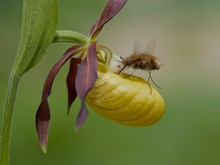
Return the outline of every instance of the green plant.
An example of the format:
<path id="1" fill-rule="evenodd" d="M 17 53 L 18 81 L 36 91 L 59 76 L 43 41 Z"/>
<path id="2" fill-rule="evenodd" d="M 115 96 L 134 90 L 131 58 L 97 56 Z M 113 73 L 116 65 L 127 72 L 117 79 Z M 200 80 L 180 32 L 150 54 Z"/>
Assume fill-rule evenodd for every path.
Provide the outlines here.
<path id="1" fill-rule="evenodd" d="M 47 151 L 50 116 L 50 110 L 48 101 L 54 80 L 59 71 L 66 62 L 70 61 L 70 69 L 67 78 L 68 100 L 68 108 L 67 113 L 69 113 L 71 105 L 77 96 L 81 99 L 81 106 L 76 121 L 76 130 L 78 130 L 85 121 L 88 115 L 86 100 L 94 110 L 107 118 L 122 124 L 134 126 L 144 126 L 152 124 L 159 120 L 163 113 L 164 109 L 164 103 L 163 99 L 155 89 L 150 87 L 148 83 L 144 80 L 135 76 L 124 74 L 125 73 L 116 74 L 111 71 L 109 66 L 118 67 L 118 60 L 114 60 L 115 56 L 111 50 L 105 46 L 101 45 L 97 42 L 97 38 L 105 24 L 113 18 L 126 4 L 127 0 L 109 0 L 103 10 L 99 18 L 90 29 L 90 35 L 86 36 L 78 32 L 62 30 L 57 30 L 58 16 L 58 5 L 57 0 L 23 0 L 23 15 L 21 32 L 21 36 L 17 53 L 14 64 L 11 70 L 3 115 L 2 125 L 0 163 L 5 165 L 9 165 L 10 155 L 10 146 L 11 132 L 15 101 L 19 82 L 23 75 L 37 64 L 45 54 L 50 44 L 57 42 L 68 42 L 74 44 L 63 55 L 53 67 L 49 73 L 45 82 L 42 95 L 41 102 L 36 114 L 36 128 L 40 145 L 45 154 Z M 97 99 L 97 93 L 103 93 L 103 91 L 111 96 L 109 97 Z M 111 98 L 120 98 L 118 103 L 115 99 L 111 100 Z M 111 105 L 105 104 L 106 99 Z M 132 99 L 133 103 L 129 105 Z M 111 113 L 108 108 L 114 112 Z M 144 88 L 144 92 L 140 91 Z M 159 106 L 155 106 L 156 102 Z M 109 55 L 109 60 L 106 59 Z M 102 87 L 100 90 L 100 83 Z M 108 78 L 110 75 L 111 79 Z"/>
<path id="2" fill-rule="evenodd" d="M 79 33 L 71 31 L 57 31 L 58 17 L 58 4 L 57 0 L 23 0 L 23 11 L 21 33 L 17 54 L 10 74 L 5 104 L 3 114 L 1 138 L 1 146 L 0 163 L 5 165 L 9 164 L 10 156 L 10 144 L 12 123 L 15 103 L 18 88 L 20 80 L 24 74 L 32 68 L 41 60 L 50 44 L 56 42 L 65 42 L 76 43 L 81 46 L 72 51 L 78 52 L 79 50 L 84 51 L 92 49 L 93 53 L 95 53 L 96 38 L 98 34 L 106 23 L 122 8 L 127 1 L 125 0 L 109 0 L 106 6 L 102 15 L 97 23 L 92 27 L 90 32 L 91 36 L 87 37 Z M 44 124 L 45 111 L 42 113 L 37 112 L 37 127 L 39 138 L 43 151 L 46 152 L 46 148 L 44 143 L 46 135 L 44 134 L 47 132 L 41 132 L 47 127 Z M 92 86 L 96 80 L 94 76 L 94 80 L 89 84 L 90 86 L 84 94 L 85 95 Z M 93 76 L 95 73 L 95 68 L 93 68 Z M 45 103 L 44 97 L 41 102 Z M 66 54 L 65 58 L 70 59 Z M 83 100 L 85 96 L 81 97 L 82 101 Z M 68 55 L 74 55 L 72 52 Z M 42 122 L 41 121 L 42 117 L 44 118 Z M 95 59 L 93 54 L 93 61 Z M 48 98 L 48 92 L 46 95 Z M 42 139 L 42 134 L 43 136 L 43 142 Z"/>

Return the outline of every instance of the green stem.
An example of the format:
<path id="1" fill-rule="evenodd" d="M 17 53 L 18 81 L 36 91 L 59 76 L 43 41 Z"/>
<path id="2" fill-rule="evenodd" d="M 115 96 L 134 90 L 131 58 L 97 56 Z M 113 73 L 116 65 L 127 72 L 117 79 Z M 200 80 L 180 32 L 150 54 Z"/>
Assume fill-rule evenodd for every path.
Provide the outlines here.
<path id="1" fill-rule="evenodd" d="M 15 73 L 11 72 L 9 80 L 8 88 L 6 98 L 5 106 L 3 112 L 3 118 L 1 128 L 2 132 L 1 133 L 0 154 L 0 164 L 3 165 L 8 165 L 9 163 L 10 157 L 10 141 L 11 137 L 12 121 L 14 109 L 14 106 L 17 92 L 18 84 L 19 86 L 20 75 L 19 75 Z"/>
<path id="2" fill-rule="evenodd" d="M 78 33 L 73 31 L 61 30 L 57 30 L 55 34 L 54 38 L 52 42 L 54 43 L 57 42 L 62 42 L 77 43 L 82 45 L 86 45 L 88 42 L 89 38 L 86 36 L 80 33 Z"/>

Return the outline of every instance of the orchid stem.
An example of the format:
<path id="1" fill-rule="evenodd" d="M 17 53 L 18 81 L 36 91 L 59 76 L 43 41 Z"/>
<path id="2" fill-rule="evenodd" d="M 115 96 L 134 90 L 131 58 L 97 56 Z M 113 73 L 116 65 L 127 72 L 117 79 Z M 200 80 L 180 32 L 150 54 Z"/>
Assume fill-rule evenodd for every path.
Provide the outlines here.
<path id="1" fill-rule="evenodd" d="M 86 45 L 88 42 L 89 38 L 86 36 L 80 33 L 75 32 L 73 31 L 61 30 L 57 30 L 55 34 L 54 38 L 52 42 L 54 43 L 59 42 L 78 43 L 76 44 Z"/>
<path id="2" fill-rule="evenodd" d="M 20 78 L 21 76 L 20 75 L 13 72 L 11 72 L 9 80 L 8 88 L 6 96 L 6 100 L 3 112 L 3 118 L 1 128 L 1 134 L 0 153 L 0 164 L 3 165 L 7 165 L 9 164 L 10 156 L 10 143 L 11 137 L 12 121 L 14 110 L 15 101 L 17 93 L 17 89 L 19 84 Z"/>

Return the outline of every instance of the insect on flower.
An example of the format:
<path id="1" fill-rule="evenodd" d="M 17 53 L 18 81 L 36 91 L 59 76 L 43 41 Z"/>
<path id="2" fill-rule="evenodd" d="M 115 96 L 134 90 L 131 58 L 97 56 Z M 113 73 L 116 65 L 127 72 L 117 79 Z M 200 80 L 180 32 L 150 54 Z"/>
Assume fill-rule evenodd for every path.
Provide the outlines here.
<path id="1" fill-rule="evenodd" d="M 79 97 L 81 104 L 76 121 L 75 127 L 78 131 L 87 118 L 89 113 L 87 106 L 87 103 L 97 112 L 107 118 L 119 123 L 131 126 L 145 126 L 150 125 L 158 121 L 164 113 L 164 101 L 162 97 L 156 89 L 150 87 L 150 92 L 153 94 L 149 94 L 149 90 L 148 86 L 151 79 L 153 81 L 150 75 L 148 83 L 141 78 L 122 73 L 120 75 L 116 74 L 123 71 L 127 68 L 146 70 L 150 73 L 152 70 L 156 70 L 160 68 L 160 62 L 152 55 L 144 53 L 135 53 L 124 59 L 116 55 L 107 47 L 98 43 L 96 39 L 106 23 L 110 21 L 124 6 L 128 0 L 108 0 L 99 18 L 91 28 L 89 37 L 84 36 L 85 40 L 70 47 L 51 69 L 46 79 L 43 89 L 41 102 L 36 113 L 36 127 L 39 140 L 42 149 L 45 153 L 47 149 L 49 131 L 50 115 L 50 110 L 48 98 L 51 94 L 52 86 L 55 78 L 62 67 L 67 61 L 70 61 L 70 67 L 66 81 L 67 85 L 68 99 L 68 104 L 67 113 L 69 114 L 72 103 L 74 102 L 76 97 Z"/>
<path id="2" fill-rule="evenodd" d="M 151 75 L 151 71 L 154 70 L 159 70 L 161 67 L 161 63 L 158 58 L 153 55 L 148 51 L 146 51 L 150 53 L 140 53 L 136 51 L 134 52 L 136 53 L 131 54 L 127 57 L 126 58 L 120 57 L 121 59 L 120 63 L 124 66 L 119 70 L 118 74 L 119 74 L 123 71 L 129 68 L 135 69 L 134 70 L 134 71 L 138 70 L 138 69 L 146 71 L 149 73 L 148 81 L 149 89 L 150 87 L 150 91 L 152 94 L 152 90 L 150 84 L 150 80 L 153 82 L 156 87 L 160 88 L 153 80 Z M 152 49 L 150 50 L 153 51 L 155 47 L 155 42 L 151 42 L 148 46 L 148 49 Z M 136 49 L 136 44 L 135 47 Z"/>

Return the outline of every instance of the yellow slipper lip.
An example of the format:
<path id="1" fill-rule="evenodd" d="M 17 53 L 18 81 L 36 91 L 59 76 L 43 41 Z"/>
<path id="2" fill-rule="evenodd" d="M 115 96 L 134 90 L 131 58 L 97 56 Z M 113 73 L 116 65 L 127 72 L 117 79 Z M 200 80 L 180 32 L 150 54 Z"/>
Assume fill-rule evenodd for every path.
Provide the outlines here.
<path id="1" fill-rule="evenodd" d="M 143 79 L 139 77 L 122 73 L 119 75 L 111 72 L 102 64 L 98 64 L 98 78 L 93 88 L 89 92 L 86 99 L 87 103 L 98 113 L 107 118 L 114 121 L 125 125 L 136 126 L 145 126 L 150 125 L 156 122 L 160 119 L 164 112 L 165 107 L 163 98 L 160 94 L 156 89 L 152 87 L 152 91 L 151 93 L 148 83 Z"/>

